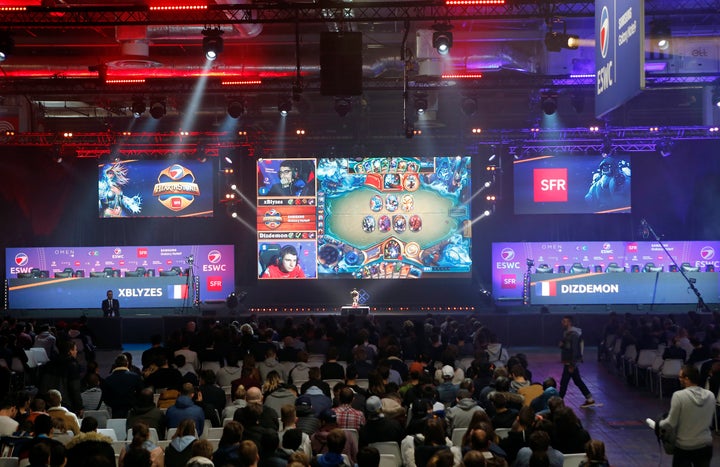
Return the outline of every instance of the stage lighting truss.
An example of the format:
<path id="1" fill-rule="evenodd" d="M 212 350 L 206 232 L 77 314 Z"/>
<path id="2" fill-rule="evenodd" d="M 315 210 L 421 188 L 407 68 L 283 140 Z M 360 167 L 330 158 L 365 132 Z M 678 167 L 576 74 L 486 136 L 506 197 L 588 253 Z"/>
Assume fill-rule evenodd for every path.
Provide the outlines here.
<path id="1" fill-rule="evenodd" d="M 12 52 L 14 48 L 14 41 L 9 32 L 0 32 L 0 62 L 4 61 L 9 57 Z"/>
<path id="2" fill-rule="evenodd" d="M 432 26 L 433 31 L 432 45 L 440 55 L 444 55 L 448 54 L 453 44 L 453 33 L 450 31 L 454 28 L 451 24 L 437 23 Z"/>
<path id="3" fill-rule="evenodd" d="M 547 51 L 552 52 L 559 52 L 563 49 L 569 49 L 574 50 L 579 48 L 579 35 L 567 34 L 566 24 L 564 21 L 555 19 L 548 24 L 549 30 L 545 36 L 545 43 Z M 555 27 L 559 27 L 562 26 L 562 32 L 553 29 Z"/>
<path id="4" fill-rule="evenodd" d="M 139 118 L 145 113 L 146 109 L 146 105 L 143 97 L 137 96 L 133 98 L 131 106 L 131 110 L 134 118 Z"/>
<path id="5" fill-rule="evenodd" d="M 159 119 L 166 115 L 166 105 L 163 99 L 153 99 L 151 101 L 149 113 L 155 119 Z"/>
<path id="6" fill-rule="evenodd" d="M 224 44 L 222 37 L 223 31 L 218 27 L 214 28 L 206 28 L 202 31 L 203 39 L 202 45 L 203 47 L 203 51 L 207 60 L 213 61 L 217 58 L 219 54 L 223 52 Z"/>

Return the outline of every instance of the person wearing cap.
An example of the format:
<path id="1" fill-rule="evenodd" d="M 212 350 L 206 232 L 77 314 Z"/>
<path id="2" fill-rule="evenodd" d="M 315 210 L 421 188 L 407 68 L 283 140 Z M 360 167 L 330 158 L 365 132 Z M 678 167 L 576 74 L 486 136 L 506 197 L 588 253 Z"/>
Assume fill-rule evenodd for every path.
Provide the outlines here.
<path id="1" fill-rule="evenodd" d="M 441 371 L 443 382 L 437 386 L 438 400 L 448 406 L 454 402 L 457 397 L 459 386 L 452 383 L 455 372 L 452 366 L 446 365 L 442 367 Z"/>
<path id="2" fill-rule="evenodd" d="M 344 429 L 343 427 L 338 426 L 337 419 L 335 412 L 330 409 L 326 409 L 319 417 L 322 424 L 321 428 L 311 436 L 311 444 L 313 452 L 320 454 L 328 453 L 328 435 L 335 429 L 339 428 Z M 356 440 L 353 436 L 348 436 L 344 447 L 341 453 L 346 455 L 354 463 L 356 459 L 358 448 Z"/>
<path id="3" fill-rule="evenodd" d="M 380 398 L 376 396 L 370 396 L 366 402 L 366 424 L 359 431 L 359 447 L 363 447 L 375 442 L 394 441 L 399 445 L 404 435 L 404 429 L 397 420 L 386 418 L 382 412 L 382 403 Z"/>

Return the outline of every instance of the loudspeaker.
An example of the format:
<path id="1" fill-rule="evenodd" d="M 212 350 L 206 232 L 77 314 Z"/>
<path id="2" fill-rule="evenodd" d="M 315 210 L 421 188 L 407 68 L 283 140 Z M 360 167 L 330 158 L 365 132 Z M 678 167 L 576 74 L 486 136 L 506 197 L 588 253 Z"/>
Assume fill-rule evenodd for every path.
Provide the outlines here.
<path id="1" fill-rule="evenodd" d="M 320 43 L 320 60 L 321 96 L 353 96 L 362 94 L 362 34 L 358 32 L 321 32 Z"/>

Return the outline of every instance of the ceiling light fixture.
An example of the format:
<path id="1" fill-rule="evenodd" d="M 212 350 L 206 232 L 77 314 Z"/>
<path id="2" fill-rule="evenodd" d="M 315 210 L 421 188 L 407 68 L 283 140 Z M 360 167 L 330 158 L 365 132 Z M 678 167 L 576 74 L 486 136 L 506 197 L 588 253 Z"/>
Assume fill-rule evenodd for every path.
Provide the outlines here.
<path id="1" fill-rule="evenodd" d="M 541 95 L 541 108 L 543 112 L 547 115 L 552 115 L 556 112 L 558 104 L 557 101 L 557 94 L 546 92 Z"/>
<path id="2" fill-rule="evenodd" d="M 579 48 L 579 35 L 567 34 L 567 24 L 562 20 L 558 19 L 554 19 L 548 23 L 549 30 L 545 36 L 545 43 L 547 51 L 552 52 L 559 52 L 563 49 L 569 49 L 573 50 Z M 553 25 L 562 25 L 562 32 L 553 30 Z"/>
<path id="3" fill-rule="evenodd" d="M 206 59 L 212 61 L 216 59 L 219 54 L 223 52 L 224 44 L 222 37 L 223 31 L 218 28 L 206 28 L 202 31 L 203 39 L 203 44 L 202 42 L 203 49 Z"/>
<path id="4" fill-rule="evenodd" d="M 245 112 L 245 105 L 241 99 L 234 99 L 229 101 L 227 108 L 227 113 L 231 118 L 236 119 L 243 115 Z"/>
<path id="5" fill-rule="evenodd" d="M 131 110 L 134 118 L 140 118 L 146 110 L 146 105 L 143 97 L 134 97 L 131 106 Z"/>
<path id="6" fill-rule="evenodd" d="M 428 99 L 426 93 L 416 93 L 415 96 L 414 103 L 415 109 L 418 114 L 423 114 L 427 110 L 428 106 Z"/>
<path id="7" fill-rule="evenodd" d="M 432 41 L 433 46 L 441 56 L 448 54 L 453 44 L 453 35 L 451 31 L 453 26 L 449 24 L 436 24 L 431 27 L 434 31 Z"/>
<path id="8" fill-rule="evenodd" d="M 343 117 L 349 113 L 352 109 L 352 102 L 350 98 L 346 97 L 336 97 L 335 99 L 334 108 L 335 112 L 341 117 Z"/>
<path id="9" fill-rule="evenodd" d="M 652 20 L 650 23 L 650 36 L 659 50 L 664 51 L 670 48 L 671 31 L 669 22 L 664 20 Z"/>
<path id="10" fill-rule="evenodd" d="M 166 106 L 162 99 L 156 99 L 151 101 L 151 103 L 149 112 L 151 116 L 155 119 L 159 119 L 166 115 Z"/>
<path id="11" fill-rule="evenodd" d="M 0 32 L 0 62 L 5 61 L 12 52 L 14 48 L 14 41 L 9 33 L 10 32 Z"/>
<path id="12" fill-rule="evenodd" d="M 289 96 L 282 96 L 278 104 L 278 110 L 280 113 L 280 115 L 284 117 L 288 115 L 288 114 L 292 109 L 292 101 Z"/>

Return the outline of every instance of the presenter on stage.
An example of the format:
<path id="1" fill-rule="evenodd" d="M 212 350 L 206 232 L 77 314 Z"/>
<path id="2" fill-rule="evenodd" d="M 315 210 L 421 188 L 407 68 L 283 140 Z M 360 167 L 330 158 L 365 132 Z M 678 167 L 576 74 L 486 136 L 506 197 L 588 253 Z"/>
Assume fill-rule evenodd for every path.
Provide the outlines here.
<path id="1" fill-rule="evenodd" d="M 354 287 L 350 293 L 352 300 L 352 307 L 354 308 L 358 307 L 359 303 L 359 292 Z"/>
<path id="2" fill-rule="evenodd" d="M 292 245 L 286 245 L 280 249 L 276 262 L 268 266 L 262 276 L 263 278 L 278 279 L 297 279 L 306 277 L 302 268 L 298 263 L 298 253 L 296 248 Z"/>
<path id="3" fill-rule="evenodd" d="M 119 301 L 113 298 L 113 290 L 108 290 L 106 299 L 102 301 L 102 308 L 104 317 L 120 317 L 119 309 L 120 311 Z"/>

